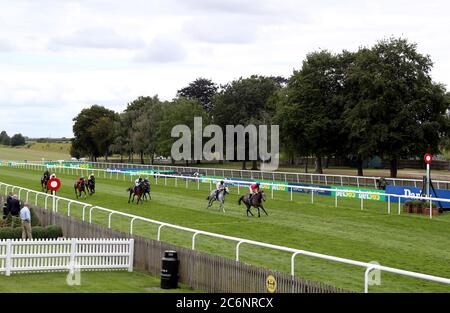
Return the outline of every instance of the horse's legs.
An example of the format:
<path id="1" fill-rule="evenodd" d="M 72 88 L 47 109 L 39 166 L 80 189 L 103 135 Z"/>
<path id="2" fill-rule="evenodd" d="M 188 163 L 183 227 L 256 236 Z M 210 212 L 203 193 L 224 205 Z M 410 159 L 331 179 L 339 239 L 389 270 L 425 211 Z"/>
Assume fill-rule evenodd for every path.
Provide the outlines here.
<path id="1" fill-rule="evenodd" d="M 268 214 L 262 205 L 260 206 L 264 213 L 268 216 Z"/>
<path id="2" fill-rule="evenodd" d="M 252 216 L 254 216 L 252 212 L 251 211 L 251 206 L 246 203 L 245 204 L 247 208 L 247 217 L 249 212 Z"/>
<path id="3" fill-rule="evenodd" d="M 129 204 L 130 202 L 130 200 L 132 195 L 132 191 L 130 191 L 128 202 Z"/>

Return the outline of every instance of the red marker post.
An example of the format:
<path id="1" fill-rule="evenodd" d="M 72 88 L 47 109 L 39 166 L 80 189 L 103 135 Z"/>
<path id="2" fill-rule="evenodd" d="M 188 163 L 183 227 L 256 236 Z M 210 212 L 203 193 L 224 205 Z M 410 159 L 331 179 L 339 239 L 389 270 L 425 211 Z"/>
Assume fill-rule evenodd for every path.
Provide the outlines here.
<path id="1" fill-rule="evenodd" d="M 431 182 L 430 173 L 430 166 L 432 162 L 433 157 L 432 154 L 428 153 L 427 152 L 424 156 L 424 161 L 426 164 L 426 195 L 427 197 L 431 197 L 430 190 L 430 180 Z M 432 202 L 430 199 L 430 220 L 432 217 Z"/>
<path id="2" fill-rule="evenodd" d="M 52 191 L 53 204 L 52 209 L 53 207 L 53 211 L 57 212 L 56 203 L 56 192 L 61 186 L 61 181 L 57 178 L 56 177 L 50 179 L 47 184 L 48 188 Z"/>

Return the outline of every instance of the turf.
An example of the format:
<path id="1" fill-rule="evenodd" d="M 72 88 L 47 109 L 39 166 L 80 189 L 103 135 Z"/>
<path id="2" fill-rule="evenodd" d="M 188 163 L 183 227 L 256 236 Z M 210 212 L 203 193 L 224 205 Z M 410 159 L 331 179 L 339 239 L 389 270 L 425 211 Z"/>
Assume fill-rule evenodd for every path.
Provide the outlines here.
<path id="1" fill-rule="evenodd" d="M 450 278 L 450 214 L 443 214 L 430 221 L 425 215 L 396 215 L 396 204 L 392 206 L 392 214 L 388 215 L 386 202 L 364 201 L 364 210 L 360 210 L 360 200 L 339 198 L 338 207 L 334 207 L 334 197 L 315 196 L 313 205 L 309 195 L 294 192 L 292 202 L 288 193 L 275 190 L 274 199 L 268 199 L 266 205 L 270 216 L 246 217 L 244 208 L 237 205 L 237 188 L 233 186 L 226 202 L 226 213 L 218 212 L 217 205 L 206 211 L 206 197 L 210 185 L 189 182 L 187 189 L 184 181 L 171 179 L 159 179 L 158 186 L 152 178 L 152 200 L 140 205 L 128 204 L 125 189 L 131 185 L 130 177 L 114 174 L 107 178 L 97 177 L 97 194 L 82 201 L 116 210 L 188 227 L 321 253 L 367 262 L 375 261 L 383 265 Z M 305 257 L 298 256 L 295 263 L 297 275 L 355 291 L 362 291 L 364 269 Z M 450 292 L 450 286 L 390 274 L 382 273 L 380 286 L 370 286 L 370 292 Z M 291 254 L 253 247 L 243 244 L 240 254 L 242 261 L 276 270 L 290 272 Z M 38 190 L 41 171 L 15 169 L 3 167 L 0 171 L 0 181 Z M 198 236 L 195 249 L 234 258 L 235 243 Z M 191 234 L 163 227 L 160 239 L 187 247 L 191 246 Z M 68 174 L 66 169 L 66 174 L 58 173 L 64 186 L 57 195 L 75 198 L 72 186 L 77 174 Z M 156 226 L 135 222 L 134 233 L 156 238 Z M 112 228 L 129 230 L 130 219 L 112 216 Z M 93 221 L 107 226 L 108 214 L 97 211 L 93 211 Z M 81 207 L 73 205 L 71 210 L 74 216 L 81 217 Z M 58 211 L 64 214 L 66 205 L 61 202 Z M 34 196 L 29 200 L 34 203 Z M 40 197 L 39 204 L 44 204 Z"/>
<path id="2" fill-rule="evenodd" d="M 9 276 L 0 275 L 0 293 L 48 293 L 46 292 L 57 293 L 126 293 L 130 292 L 137 293 L 186 292 L 193 292 L 193 290 L 188 288 L 184 285 L 179 285 L 179 289 L 160 289 L 160 279 L 149 275 L 141 271 L 135 271 L 131 273 L 124 271 L 82 271 L 80 274 L 80 285 L 71 285 L 67 284 L 68 272 L 42 273 L 13 274 Z"/>
<path id="3" fill-rule="evenodd" d="M 63 143 L 58 146 L 55 144 L 48 144 L 52 146 L 48 147 L 41 143 L 30 144 L 30 147 L 26 146 L 17 147 L 13 148 L 4 146 L 0 146 L 0 160 L 37 160 L 39 161 L 43 159 L 48 160 L 65 160 L 70 159 L 70 155 L 67 150 Z"/>

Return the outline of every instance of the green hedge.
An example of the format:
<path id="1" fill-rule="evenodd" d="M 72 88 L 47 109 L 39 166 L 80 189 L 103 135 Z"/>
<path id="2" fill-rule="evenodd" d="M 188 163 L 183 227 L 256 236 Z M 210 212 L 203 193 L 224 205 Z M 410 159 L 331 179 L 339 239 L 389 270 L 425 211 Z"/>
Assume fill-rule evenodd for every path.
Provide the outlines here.
<path id="1" fill-rule="evenodd" d="M 38 239 L 55 239 L 63 236 L 62 228 L 56 225 L 52 225 L 45 227 L 37 226 L 32 228 L 32 234 L 33 238 Z M 0 239 L 22 239 L 22 229 L 18 227 L 14 228 L 9 227 L 0 228 Z"/>

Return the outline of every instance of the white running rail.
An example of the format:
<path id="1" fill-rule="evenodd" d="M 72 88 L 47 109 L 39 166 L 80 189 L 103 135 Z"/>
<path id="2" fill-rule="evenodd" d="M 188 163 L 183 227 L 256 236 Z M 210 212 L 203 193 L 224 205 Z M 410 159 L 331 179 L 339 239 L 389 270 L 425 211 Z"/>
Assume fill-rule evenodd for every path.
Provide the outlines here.
<path id="1" fill-rule="evenodd" d="M 97 206 L 93 206 L 86 204 L 85 208 L 90 206 L 89 211 L 89 222 L 93 223 L 93 212 L 97 210 L 108 213 L 108 227 L 112 229 L 112 219 L 113 215 L 129 218 L 130 224 L 129 233 L 133 235 L 133 229 L 135 221 L 140 221 L 159 226 L 158 227 L 156 240 L 161 241 L 161 230 L 164 228 L 170 228 L 192 233 L 192 249 L 195 250 L 196 246 L 196 238 L 199 236 L 204 236 L 222 239 L 235 242 L 236 244 L 235 249 L 236 261 L 240 261 L 240 253 L 241 245 L 246 244 L 291 253 L 291 275 L 295 276 L 295 259 L 297 255 L 302 255 L 338 263 L 360 267 L 365 269 L 364 280 L 364 291 L 366 294 L 369 290 L 369 275 L 371 271 L 376 270 L 440 283 L 450 285 L 450 279 L 426 274 L 403 270 L 395 268 L 343 258 L 288 247 L 276 245 L 230 236 L 218 234 L 162 222 L 130 214 Z M 7 184 L 0 182 L 0 194 L 2 186 L 6 185 L 11 186 Z M 83 222 L 85 219 L 84 208 L 83 210 Z"/>
<path id="2" fill-rule="evenodd" d="M 70 239 L 34 240 L 13 240 L 9 239 L 0 241 L 0 272 L 8 276 L 14 273 L 67 271 L 71 272 L 85 270 L 124 270 L 133 271 L 134 239 L 82 239 L 72 238 Z"/>

